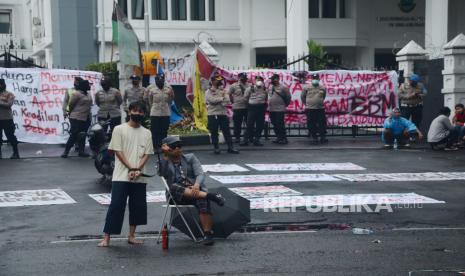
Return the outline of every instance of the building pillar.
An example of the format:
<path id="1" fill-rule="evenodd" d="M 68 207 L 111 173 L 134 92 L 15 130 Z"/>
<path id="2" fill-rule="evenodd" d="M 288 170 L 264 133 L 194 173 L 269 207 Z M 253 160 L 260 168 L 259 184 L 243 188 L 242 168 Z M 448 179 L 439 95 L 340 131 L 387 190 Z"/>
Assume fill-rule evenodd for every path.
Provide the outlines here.
<path id="1" fill-rule="evenodd" d="M 441 58 L 443 55 L 443 46 L 447 43 L 448 39 L 448 18 L 449 0 L 444 0 L 440 1 L 434 0 L 426 0 L 425 17 L 425 48 L 428 53 L 429 58 L 432 59 Z"/>
<path id="2" fill-rule="evenodd" d="M 424 49 L 418 44 L 415 41 L 411 40 L 408 44 L 403 47 L 396 55 L 396 60 L 398 64 L 399 71 L 403 70 L 405 78 L 409 76 L 414 73 L 414 60 L 423 60 L 427 58 L 426 54 L 427 54 L 426 50 Z"/>
<path id="3" fill-rule="evenodd" d="M 308 53 L 307 41 L 309 37 L 309 22 L 308 13 L 309 7 L 308 0 L 295 0 L 291 1 L 287 1 L 286 9 L 287 21 L 286 31 L 287 47 L 287 58 L 292 61 L 293 59 L 297 59 L 298 57 Z M 305 64 L 305 70 L 309 70 L 307 64 Z"/>
<path id="4" fill-rule="evenodd" d="M 461 33 L 444 46 L 444 70 L 442 71 L 443 77 L 443 87 L 442 92 L 444 96 L 444 104 L 452 110 L 454 110 L 455 104 L 460 103 L 465 104 L 465 35 Z"/>

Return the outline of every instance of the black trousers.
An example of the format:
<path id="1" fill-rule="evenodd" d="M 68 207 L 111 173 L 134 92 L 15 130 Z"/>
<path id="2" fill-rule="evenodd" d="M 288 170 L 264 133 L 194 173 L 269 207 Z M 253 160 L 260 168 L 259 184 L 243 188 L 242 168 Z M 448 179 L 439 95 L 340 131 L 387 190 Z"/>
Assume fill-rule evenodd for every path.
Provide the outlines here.
<path id="1" fill-rule="evenodd" d="M 247 122 L 247 117 L 248 113 L 247 109 L 234 109 L 233 112 L 233 122 L 234 136 L 236 139 L 240 139 L 242 130 L 242 124 Z"/>
<path id="2" fill-rule="evenodd" d="M 161 142 L 165 137 L 166 139 L 167 135 L 170 123 L 170 117 L 168 116 L 151 116 L 151 128 L 153 144 L 154 148 L 157 148 L 161 146 Z"/>
<path id="3" fill-rule="evenodd" d="M 264 104 L 258 104 L 256 105 L 249 105 L 248 109 L 247 120 L 247 126 L 245 138 L 252 142 L 252 141 L 256 140 L 260 140 L 264 126 L 265 120 L 265 115 L 266 105 Z"/>
<path id="4" fill-rule="evenodd" d="M 284 116 L 285 118 L 285 112 L 270 112 L 270 118 L 272 125 L 273 123 L 273 128 L 278 140 L 285 140 L 287 139 L 286 134 Z"/>
<path id="5" fill-rule="evenodd" d="M 313 138 L 317 138 L 319 133 L 319 137 L 324 137 L 326 134 L 326 130 L 327 124 L 326 120 L 325 109 L 310 109 L 306 111 L 307 117 L 307 126 L 309 133 Z"/>
<path id="6" fill-rule="evenodd" d="M 88 120 L 84 121 L 79 120 L 75 119 L 70 119 L 70 135 L 66 144 L 65 151 L 69 152 L 69 151 L 77 141 L 78 143 L 78 147 L 81 152 L 85 149 L 85 136 L 87 132 L 89 125 L 89 124 Z"/>
<path id="7" fill-rule="evenodd" d="M 422 119 L 423 106 L 421 105 L 417 105 L 419 106 L 401 106 L 400 108 L 401 112 L 401 116 L 413 122 L 417 128 L 420 126 Z"/>
<path id="8" fill-rule="evenodd" d="M 112 118 L 111 119 L 109 115 L 108 117 L 98 117 L 98 121 L 105 121 L 109 119 L 110 119 L 110 124 L 104 127 L 104 132 L 107 133 L 109 127 L 110 131 L 110 136 L 108 137 L 111 137 L 112 132 L 115 127 L 121 124 L 121 116 Z"/>
<path id="9" fill-rule="evenodd" d="M 15 125 L 13 120 L 11 119 L 9 120 L 0 120 L 0 146 L 2 145 L 2 141 L 3 133 L 4 132 L 6 137 L 7 137 L 8 142 L 15 148 L 18 143 L 18 141 L 14 133 L 15 133 Z"/>
<path id="10" fill-rule="evenodd" d="M 146 190 L 146 184 L 142 183 L 112 181 L 111 202 L 107 212 L 105 224 L 103 232 L 109 234 L 120 234 L 122 229 L 127 200 L 129 196 L 128 202 L 129 206 L 129 224 L 132 226 L 143 225 L 147 225 L 147 213 Z"/>
<path id="11" fill-rule="evenodd" d="M 226 142 L 229 144 L 232 140 L 229 125 L 229 120 L 227 116 L 225 115 L 209 115 L 208 118 L 208 130 L 210 131 L 211 135 L 212 144 L 214 145 L 218 145 L 219 141 L 219 136 L 218 134 L 220 128 L 222 132 Z"/>

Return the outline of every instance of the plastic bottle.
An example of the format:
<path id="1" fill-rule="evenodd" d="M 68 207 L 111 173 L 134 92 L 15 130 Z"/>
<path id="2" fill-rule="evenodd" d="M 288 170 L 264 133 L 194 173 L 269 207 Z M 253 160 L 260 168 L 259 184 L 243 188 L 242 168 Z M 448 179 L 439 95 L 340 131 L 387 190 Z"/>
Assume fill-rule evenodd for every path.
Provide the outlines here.
<path id="1" fill-rule="evenodd" d="M 167 225 L 165 224 L 163 228 L 161 233 L 162 237 L 162 249 L 164 250 L 168 250 L 169 246 L 169 239 Z"/>
<path id="2" fill-rule="evenodd" d="M 373 234 L 373 231 L 369 229 L 357 228 L 353 228 L 352 231 L 353 234 L 360 235 L 364 235 Z"/>

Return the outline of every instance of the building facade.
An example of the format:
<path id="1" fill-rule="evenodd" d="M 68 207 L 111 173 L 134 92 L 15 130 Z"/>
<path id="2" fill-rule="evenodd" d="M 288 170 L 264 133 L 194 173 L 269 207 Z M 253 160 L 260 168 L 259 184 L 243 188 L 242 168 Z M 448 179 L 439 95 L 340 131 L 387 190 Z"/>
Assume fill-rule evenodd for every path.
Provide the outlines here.
<path id="1" fill-rule="evenodd" d="M 395 53 L 413 39 L 428 51 L 430 58 L 442 57 L 442 46 L 459 33 L 465 32 L 465 19 L 460 12 L 465 10 L 465 1 L 459 0 L 245 0 L 117 0 L 126 13 L 139 38 L 143 49 L 145 42 L 145 3 L 148 3 L 150 50 L 159 50 L 165 58 L 179 58 L 191 53 L 194 46 L 201 41 L 208 41 L 218 53 L 218 62 L 221 66 L 238 68 L 260 66 L 294 59 L 307 52 L 306 41 L 310 39 L 322 44 L 336 63 L 353 68 L 396 67 Z M 0 32 L 2 28 L 2 10 L 12 10 L 12 33 L 21 37 L 25 48 L 30 50 L 35 61 L 41 65 L 82 68 L 90 62 L 110 62 L 112 31 L 111 18 L 114 2 L 110 0 L 0 0 Z M 24 20 L 15 21 L 15 13 L 27 15 Z"/>

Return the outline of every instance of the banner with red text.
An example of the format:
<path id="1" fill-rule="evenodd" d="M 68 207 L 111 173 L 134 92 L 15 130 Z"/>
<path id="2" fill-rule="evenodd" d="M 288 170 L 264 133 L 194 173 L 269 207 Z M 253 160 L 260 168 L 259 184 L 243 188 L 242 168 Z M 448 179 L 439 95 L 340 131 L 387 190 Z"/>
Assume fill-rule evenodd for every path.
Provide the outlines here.
<path id="1" fill-rule="evenodd" d="M 91 92 L 93 97 L 100 86 L 102 74 L 97 72 L 55 69 L 8 68 L 0 68 L 0 78 L 4 78 L 7 86 L 7 91 L 14 93 L 15 99 L 12 109 L 16 131 L 15 133 L 19 141 L 23 142 L 47 144 L 54 144 L 65 143 L 68 137 L 68 131 L 70 127 L 69 121 L 64 119 L 62 109 L 64 96 L 67 90 L 73 87 L 74 77 L 78 76 L 91 82 Z M 97 108 L 95 106 L 92 113 L 95 114 Z"/>
<path id="2" fill-rule="evenodd" d="M 326 88 L 327 92 L 325 103 L 325 107 L 328 125 L 337 126 L 350 126 L 354 125 L 365 126 L 378 126 L 382 125 L 386 117 L 390 115 L 391 110 L 397 106 L 397 73 L 394 71 L 360 71 L 338 70 L 321 70 L 323 71 L 309 72 L 306 83 L 311 84 L 311 74 L 318 73 L 320 77 L 320 84 Z M 271 85 L 270 77 L 274 74 L 279 74 L 281 83 L 289 87 L 292 98 L 292 103 L 287 107 L 286 123 L 289 124 L 295 123 L 302 124 L 306 122 L 305 107 L 301 100 L 302 86 L 293 75 L 291 70 L 271 70 L 265 69 L 257 70 L 228 70 L 217 67 L 217 73 L 221 74 L 226 80 L 225 87 L 226 91 L 230 85 L 238 80 L 238 74 L 245 71 L 248 75 L 248 80 L 252 85 L 255 81 L 255 76 L 259 75 L 264 77 L 266 87 L 270 89 Z"/>

